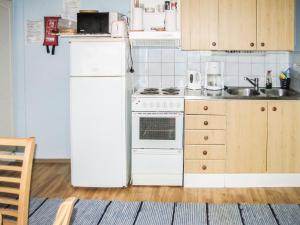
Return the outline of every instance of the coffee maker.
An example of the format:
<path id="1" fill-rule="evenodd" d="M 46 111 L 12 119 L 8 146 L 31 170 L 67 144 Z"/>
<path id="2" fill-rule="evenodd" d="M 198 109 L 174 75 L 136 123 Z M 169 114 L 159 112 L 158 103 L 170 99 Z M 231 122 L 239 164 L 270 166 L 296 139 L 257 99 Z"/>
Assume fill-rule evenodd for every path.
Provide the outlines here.
<path id="1" fill-rule="evenodd" d="M 201 76 L 200 72 L 196 71 L 188 71 L 186 78 L 186 85 L 187 89 L 196 90 L 200 90 L 202 87 Z"/>
<path id="2" fill-rule="evenodd" d="M 204 88 L 208 90 L 220 90 L 224 89 L 224 62 L 207 62 L 206 65 L 205 75 L 205 79 Z"/>

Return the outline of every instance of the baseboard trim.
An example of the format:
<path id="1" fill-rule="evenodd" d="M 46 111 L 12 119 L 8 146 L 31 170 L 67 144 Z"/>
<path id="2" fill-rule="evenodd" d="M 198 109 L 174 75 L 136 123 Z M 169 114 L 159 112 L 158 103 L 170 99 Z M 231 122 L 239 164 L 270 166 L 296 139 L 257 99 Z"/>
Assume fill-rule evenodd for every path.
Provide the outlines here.
<path id="1" fill-rule="evenodd" d="M 42 164 L 45 163 L 43 164 L 52 163 L 57 163 L 66 164 L 70 164 L 70 159 L 34 159 L 34 163 Z"/>
<path id="2" fill-rule="evenodd" d="M 184 187 L 197 188 L 235 188 L 274 187 L 300 187 L 300 174 L 184 174 Z"/>

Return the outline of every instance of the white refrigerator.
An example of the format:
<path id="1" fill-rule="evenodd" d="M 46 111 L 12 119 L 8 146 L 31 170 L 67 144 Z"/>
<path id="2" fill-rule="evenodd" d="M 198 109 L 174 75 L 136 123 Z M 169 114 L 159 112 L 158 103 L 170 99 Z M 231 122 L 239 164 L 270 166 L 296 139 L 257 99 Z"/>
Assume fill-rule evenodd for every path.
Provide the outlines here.
<path id="1" fill-rule="evenodd" d="M 129 56 L 128 39 L 123 39 L 101 38 L 92 39 L 82 38 L 77 38 L 70 41 L 70 62 L 71 60 L 70 97 L 71 155 L 71 182 L 73 186 L 84 187 L 124 187 L 128 185 L 130 174 L 130 151 L 131 147 L 130 126 L 130 100 L 132 92 L 131 85 L 131 76 L 128 72 Z"/>

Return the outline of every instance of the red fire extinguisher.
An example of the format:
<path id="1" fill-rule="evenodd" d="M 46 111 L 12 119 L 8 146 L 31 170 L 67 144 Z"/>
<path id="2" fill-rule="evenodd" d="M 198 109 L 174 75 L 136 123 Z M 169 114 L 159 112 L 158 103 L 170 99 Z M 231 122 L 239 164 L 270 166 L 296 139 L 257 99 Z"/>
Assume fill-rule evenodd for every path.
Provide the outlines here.
<path id="1" fill-rule="evenodd" d="M 52 16 L 54 17 L 44 17 L 45 34 L 44 41 L 43 45 L 47 47 L 46 48 L 48 54 L 50 53 L 50 49 L 49 46 L 52 46 L 52 49 L 51 54 L 54 55 L 55 53 L 55 47 L 58 46 L 58 35 L 55 34 L 58 33 L 58 22 L 60 17 L 56 17 Z"/>

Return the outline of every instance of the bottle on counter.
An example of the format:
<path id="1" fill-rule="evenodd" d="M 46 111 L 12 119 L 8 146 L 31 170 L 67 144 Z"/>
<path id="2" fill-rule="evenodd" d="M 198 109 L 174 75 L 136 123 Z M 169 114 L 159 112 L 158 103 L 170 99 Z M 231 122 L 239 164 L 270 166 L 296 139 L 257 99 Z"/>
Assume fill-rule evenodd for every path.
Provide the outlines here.
<path id="1" fill-rule="evenodd" d="M 272 89 L 272 72 L 270 69 L 268 72 L 267 70 L 266 81 L 266 89 Z"/>

